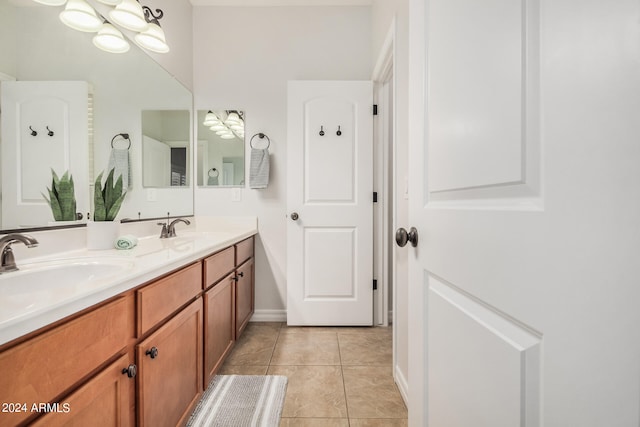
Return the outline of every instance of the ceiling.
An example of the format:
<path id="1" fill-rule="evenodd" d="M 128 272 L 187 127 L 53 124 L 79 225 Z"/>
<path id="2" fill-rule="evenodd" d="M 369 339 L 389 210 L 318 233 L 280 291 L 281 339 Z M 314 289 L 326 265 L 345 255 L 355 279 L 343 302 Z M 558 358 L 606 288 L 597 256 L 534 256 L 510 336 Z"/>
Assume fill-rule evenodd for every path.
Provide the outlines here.
<path id="1" fill-rule="evenodd" d="M 372 4 L 373 0 L 190 0 L 191 4 L 195 6 L 368 6 Z"/>

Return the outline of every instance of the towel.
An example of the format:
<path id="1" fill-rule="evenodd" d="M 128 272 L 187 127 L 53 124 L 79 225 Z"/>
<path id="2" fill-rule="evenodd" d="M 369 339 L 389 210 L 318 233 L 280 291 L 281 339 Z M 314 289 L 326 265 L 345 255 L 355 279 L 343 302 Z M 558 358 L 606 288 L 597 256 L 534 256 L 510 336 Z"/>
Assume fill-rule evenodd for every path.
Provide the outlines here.
<path id="1" fill-rule="evenodd" d="M 119 149 L 113 148 L 110 155 L 108 164 L 107 171 L 110 171 L 115 168 L 114 175 L 114 182 L 118 180 L 118 176 L 122 176 L 123 188 L 130 188 L 131 182 L 131 174 L 129 156 L 129 149 Z"/>
<path id="2" fill-rule="evenodd" d="M 118 237 L 115 242 L 115 245 L 116 249 L 126 250 L 127 249 L 131 249 L 137 245 L 138 241 L 137 237 L 133 235 L 125 235 Z"/>
<path id="3" fill-rule="evenodd" d="M 269 157 L 269 152 L 267 148 L 262 149 L 252 148 L 250 160 L 250 188 L 259 189 L 267 187 L 269 179 L 269 170 L 270 166 Z"/>
<path id="4" fill-rule="evenodd" d="M 209 176 L 208 180 L 207 185 L 212 186 L 214 186 L 219 185 L 218 176 L 213 177 Z"/>

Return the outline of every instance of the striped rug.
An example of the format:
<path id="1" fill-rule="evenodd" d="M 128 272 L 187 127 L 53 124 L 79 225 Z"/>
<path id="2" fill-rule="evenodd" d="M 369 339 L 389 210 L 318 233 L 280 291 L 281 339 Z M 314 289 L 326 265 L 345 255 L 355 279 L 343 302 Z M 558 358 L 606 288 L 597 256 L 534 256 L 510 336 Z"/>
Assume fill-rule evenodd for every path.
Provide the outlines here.
<path id="1" fill-rule="evenodd" d="M 287 376 L 224 375 L 217 375 L 205 392 L 186 426 L 215 426 L 252 427 L 256 426 L 267 427 L 278 427 L 280 422 L 287 384 Z"/>

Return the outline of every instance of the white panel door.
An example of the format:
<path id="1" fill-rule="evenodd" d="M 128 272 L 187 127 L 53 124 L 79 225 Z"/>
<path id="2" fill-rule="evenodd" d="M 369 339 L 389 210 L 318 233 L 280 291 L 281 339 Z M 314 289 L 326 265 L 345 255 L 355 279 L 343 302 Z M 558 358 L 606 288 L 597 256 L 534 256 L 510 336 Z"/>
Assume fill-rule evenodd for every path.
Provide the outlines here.
<path id="1" fill-rule="evenodd" d="M 165 143 L 145 135 L 143 135 L 143 187 L 171 187 L 171 147 Z"/>
<path id="2" fill-rule="evenodd" d="M 640 181 L 640 61 L 639 6 L 635 0 L 613 2 L 476 0 L 411 0 L 410 195 L 410 225 L 418 229 L 417 247 L 405 246 L 409 256 L 409 415 L 411 427 L 567 427 L 627 427 L 640 425 L 640 285 L 640 199 L 637 192 Z"/>
<path id="3" fill-rule="evenodd" d="M 291 325 L 371 325 L 373 321 L 373 260 L 373 208 L 372 201 L 373 179 L 373 157 L 372 82 L 366 81 L 290 81 L 288 88 L 288 158 L 287 293 L 287 322 Z"/>
<path id="4" fill-rule="evenodd" d="M 51 187 L 52 178 L 51 168 L 60 176 L 68 170 L 74 178 L 77 212 L 85 214 L 89 209 L 88 146 L 89 142 L 88 125 L 89 120 L 88 109 L 89 86 L 86 82 L 74 81 L 8 81 L 2 83 L 2 176 L 3 188 L 2 201 L 3 219 L 2 228 L 14 228 L 45 225 L 50 221 L 54 221 L 51 211 L 42 194 L 48 195 L 47 187 Z"/>

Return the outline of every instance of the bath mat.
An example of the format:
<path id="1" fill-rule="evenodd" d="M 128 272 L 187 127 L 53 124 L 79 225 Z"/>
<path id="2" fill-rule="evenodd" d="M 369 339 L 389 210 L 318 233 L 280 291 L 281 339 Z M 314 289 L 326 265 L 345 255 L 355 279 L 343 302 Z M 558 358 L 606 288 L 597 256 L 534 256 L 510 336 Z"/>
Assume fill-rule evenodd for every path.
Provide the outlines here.
<path id="1" fill-rule="evenodd" d="M 187 426 L 209 427 L 214 426 L 252 427 L 256 426 L 271 427 L 279 425 L 287 386 L 287 377 L 283 376 L 235 375 L 217 375 L 204 393 L 194 412 L 188 421 Z"/>

